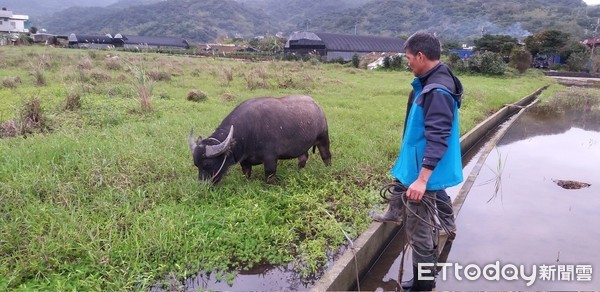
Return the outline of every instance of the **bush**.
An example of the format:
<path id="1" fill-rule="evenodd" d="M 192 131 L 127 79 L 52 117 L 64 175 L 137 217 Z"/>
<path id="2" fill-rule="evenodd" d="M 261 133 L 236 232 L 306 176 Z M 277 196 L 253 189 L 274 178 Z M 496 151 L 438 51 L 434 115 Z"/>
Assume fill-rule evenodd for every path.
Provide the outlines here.
<path id="1" fill-rule="evenodd" d="M 386 55 L 383 60 L 383 68 L 385 69 L 389 69 L 394 70 L 403 69 L 402 64 L 402 57 L 398 55 Z"/>
<path id="2" fill-rule="evenodd" d="M 529 68 L 530 68 L 532 61 L 532 56 L 527 50 L 520 48 L 515 48 L 511 51 L 510 56 L 510 64 L 511 66 L 519 71 L 519 73 L 523 73 Z"/>
<path id="3" fill-rule="evenodd" d="M 328 62 L 331 63 L 345 64 L 346 62 L 343 57 L 339 57 L 334 59 L 333 59 L 330 61 Z"/>
<path id="4" fill-rule="evenodd" d="M 467 65 L 468 71 L 475 73 L 479 73 L 491 75 L 502 75 L 506 70 L 506 65 L 501 55 L 497 53 L 489 52 L 478 54 L 471 57 L 467 60 Z"/>
<path id="5" fill-rule="evenodd" d="M 396 55 L 398 56 L 392 56 L 391 59 L 390 64 L 390 68 L 394 70 L 399 70 L 403 69 L 402 60 L 402 56 Z"/>
<path id="6" fill-rule="evenodd" d="M 469 71 L 466 62 L 462 59 L 460 57 L 457 53 L 451 53 L 448 58 L 448 65 L 453 71 L 458 72 L 464 73 Z"/>
<path id="7" fill-rule="evenodd" d="M 192 90 L 188 93 L 187 98 L 187 100 L 190 101 L 199 102 L 203 101 L 207 99 L 207 94 L 202 91 L 198 90 Z"/>
<path id="8" fill-rule="evenodd" d="M 588 54 L 580 52 L 576 53 L 572 53 L 569 57 L 566 62 L 569 67 L 570 71 L 578 71 L 576 72 L 582 71 L 585 67 L 589 59 Z"/>
<path id="9" fill-rule="evenodd" d="M 354 54 L 352 57 L 352 65 L 356 68 L 358 68 L 360 63 L 360 56 L 359 58 L 358 54 Z"/>

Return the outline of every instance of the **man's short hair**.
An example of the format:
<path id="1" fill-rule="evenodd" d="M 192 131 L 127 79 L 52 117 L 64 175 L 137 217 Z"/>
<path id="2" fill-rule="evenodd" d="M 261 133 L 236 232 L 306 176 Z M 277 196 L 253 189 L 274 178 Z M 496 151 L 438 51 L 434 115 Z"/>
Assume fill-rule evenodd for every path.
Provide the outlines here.
<path id="1" fill-rule="evenodd" d="M 404 45 L 405 50 L 409 49 L 411 53 L 416 55 L 418 52 L 422 52 L 428 59 L 436 61 L 440 59 L 441 51 L 441 44 L 439 40 L 433 33 L 425 31 L 418 31 L 411 36 L 407 39 Z"/>

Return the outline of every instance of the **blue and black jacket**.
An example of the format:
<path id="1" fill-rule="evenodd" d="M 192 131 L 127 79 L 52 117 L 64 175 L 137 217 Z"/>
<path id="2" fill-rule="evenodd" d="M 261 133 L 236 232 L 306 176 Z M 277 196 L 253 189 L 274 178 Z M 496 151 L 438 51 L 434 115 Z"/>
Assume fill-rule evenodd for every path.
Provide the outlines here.
<path id="1" fill-rule="evenodd" d="M 407 187 L 416 180 L 422 168 L 433 170 L 426 187 L 427 191 L 440 190 L 459 184 L 463 180 L 460 144 L 459 117 L 458 110 L 461 105 L 463 90 L 461 82 L 444 63 L 440 63 L 426 73 L 414 79 L 411 84 L 414 90 L 410 93 L 404 131 L 404 135 L 398 159 L 391 171 L 392 175 Z"/>

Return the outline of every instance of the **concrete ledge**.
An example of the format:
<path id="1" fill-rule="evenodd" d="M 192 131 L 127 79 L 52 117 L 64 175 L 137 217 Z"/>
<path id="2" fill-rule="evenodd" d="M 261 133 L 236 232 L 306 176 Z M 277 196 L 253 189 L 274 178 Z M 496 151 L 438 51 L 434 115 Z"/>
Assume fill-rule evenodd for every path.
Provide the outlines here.
<path id="1" fill-rule="evenodd" d="M 531 94 L 526 96 L 514 104 L 506 105 L 498 111 L 480 123 L 461 137 L 460 142 L 462 155 L 464 155 L 479 141 L 500 124 L 508 117 L 514 114 L 522 107 L 530 103 L 544 90 L 549 86 L 547 85 L 538 89 Z"/>
<path id="2" fill-rule="evenodd" d="M 341 255 L 310 290 L 313 291 L 348 291 L 357 285 L 357 277 L 361 277 L 369 270 L 383 250 L 400 230 L 400 226 L 393 224 L 385 224 L 373 222 L 366 231 L 361 234 L 353 243 L 353 246 Z M 490 132 L 509 117 L 534 100 L 548 85 L 538 89 L 534 92 L 515 103 L 505 106 L 497 112 L 480 123 L 470 131 L 461 137 L 460 141 L 461 145 L 461 151 L 463 155 L 469 151 L 472 147 Z"/>

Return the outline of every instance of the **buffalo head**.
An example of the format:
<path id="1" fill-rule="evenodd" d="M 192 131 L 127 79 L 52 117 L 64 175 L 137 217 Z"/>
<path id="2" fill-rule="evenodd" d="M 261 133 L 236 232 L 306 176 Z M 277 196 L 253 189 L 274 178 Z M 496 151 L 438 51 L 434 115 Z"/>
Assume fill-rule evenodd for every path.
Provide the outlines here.
<path id="1" fill-rule="evenodd" d="M 202 139 L 202 137 L 198 137 L 196 141 L 194 140 L 193 127 L 190 132 L 189 145 L 195 165 L 198 169 L 199 173 L 198 177 L 199 181 L 210 181 L 215 184 L 220 181 L 229 166 L 235 163 L 235 162 L 231 154 L 232 140 L 234 129 L 232 125 L 226 137 L 222 142 L 215 138 Z"/>

